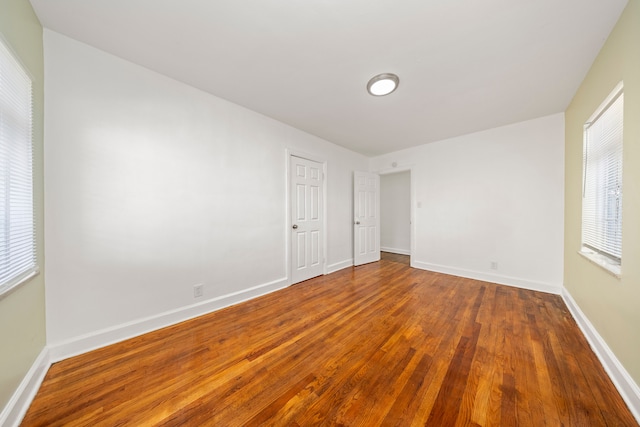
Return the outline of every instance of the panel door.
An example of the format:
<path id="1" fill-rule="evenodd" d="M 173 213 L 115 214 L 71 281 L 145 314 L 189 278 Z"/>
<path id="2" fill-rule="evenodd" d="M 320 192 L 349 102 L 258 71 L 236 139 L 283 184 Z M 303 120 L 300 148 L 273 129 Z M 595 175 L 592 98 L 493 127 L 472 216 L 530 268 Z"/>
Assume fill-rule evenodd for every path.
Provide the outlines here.
<path id="1" fill-rule="evenodd" d="M 324 274 L 324 247 L 323 190 L 324 180 L 322 168 L 323 164 L 291 155 L 290 160 L 291 188 L 290 192 L 291 212 L 292 284 Z"/>
<path id="2" fill-rule="evenodd" d="M 380 194 L 379 175 L 374 173 L 362 172 L 354 172 L 354 265 L 360 265 L 380 260 L 380 208 L 379 204 Z"/>

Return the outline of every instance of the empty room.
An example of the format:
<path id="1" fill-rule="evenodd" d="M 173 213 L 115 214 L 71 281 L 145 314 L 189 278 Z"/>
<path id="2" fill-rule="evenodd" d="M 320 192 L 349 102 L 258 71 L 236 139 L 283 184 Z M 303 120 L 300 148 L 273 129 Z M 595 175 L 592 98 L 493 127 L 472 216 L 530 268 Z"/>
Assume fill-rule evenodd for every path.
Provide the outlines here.
<path id="1" fill-rule="evenodd" d="M 638 426 L 640 413 L 640 0 L 491 1 L 301 1 L 0 0 L 0 426 L 374 426 L 378 425 L 481 426 Z"/>

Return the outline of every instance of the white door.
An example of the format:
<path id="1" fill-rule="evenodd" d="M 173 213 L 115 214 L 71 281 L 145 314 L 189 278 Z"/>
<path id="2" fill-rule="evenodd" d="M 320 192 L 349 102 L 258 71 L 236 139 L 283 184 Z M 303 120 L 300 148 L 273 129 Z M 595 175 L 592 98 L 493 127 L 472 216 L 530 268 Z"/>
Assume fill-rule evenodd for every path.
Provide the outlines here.
<path id="1" fill-rule="evenodd" d="M 354 265 L 359 265 L 380 260 L 380 210 L 379 201 L 380 197 L 379 174 L 363 172 L 354 172 Z"/>
<path id="2" fill-rule="evenodd" d="M 297 283 L 323 274 L 324 263 L 323 258 L 324 254 L 323 229 L 324 225 L 323 216 L 323 191 L 324 179 L 321 163 L 294 156 L 290 156 L 290 176 L 291 187 L 290 191 L 291 213 L 292 283 Z"/>

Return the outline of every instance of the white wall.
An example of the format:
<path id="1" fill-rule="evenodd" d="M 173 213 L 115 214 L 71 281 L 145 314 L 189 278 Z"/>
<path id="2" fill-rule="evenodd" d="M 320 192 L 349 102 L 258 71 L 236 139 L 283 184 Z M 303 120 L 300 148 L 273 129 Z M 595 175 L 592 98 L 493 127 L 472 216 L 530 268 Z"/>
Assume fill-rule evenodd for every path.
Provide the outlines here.
<path id="1" fill-rule="evenodd" d="M 381 231 L 380 242 L 381 250 L 389 252 L 409 255 L 411 247 L 411 235 L 410 231 L 411 211 L 411 201 L 410 197 L 411 191 L 410 182 L 411 176 L 409 171 L 380 175 L 380 233 Z"/>
<path id="2" fill-rule="evenodd" d="M 352 264 L 352 171 L 389 169 L 392 162 L 412 167 L 415 201 L 415 246 L 413 266 L 499 282 L 556 291 L 562 282 L 563 190 L 563 118 L 560 114 L 414 148 L 370 159 L 50 31 L 45 31 L 45 200 L 47 284 L 47 336 L 54 358 L 76 353 L 288 285 L 286 203 L 286 148 L 326 158 L 328 166 L 328 270 Z M 193 299 L 193 284 L 204 283 L 204 299 Z M 492 261 L 498 262 L 498 270 L 489 269 Z"/>
<path id="3" fill-rule="evenodd" d="M 425 145 L 380 156 L 370 160 L 371 170 L 387 170 L 394 161 L 401 167 L 411 166 L 416 199 L 414 209 L 415 244 L 411 265 L 421 268 L 501 283 L 555 292 L 561 290 L 563 271 L 564 115 L 554 115 Z M 497 269 L 491 269 L 491 262 L 497 262 Z"/>
<path id="4" fill-rule="evenodd" d="M 45 31 L 46 112 L 45 117 L 45 200 L 47 287 L 47 337 L 50 346 L 60 348 L 58 358 L 79 352 L 230 303 L 285 286 L 288 282 L 286 203 L 286 148 L 314 154 L 328 161 L 328 269 L 351 265 L 352 170 L 367 170 L 367 158 L 283 124 L 50 31 Z M 193 285 L 204 283 L 204 305 L 194 305 Z"/>

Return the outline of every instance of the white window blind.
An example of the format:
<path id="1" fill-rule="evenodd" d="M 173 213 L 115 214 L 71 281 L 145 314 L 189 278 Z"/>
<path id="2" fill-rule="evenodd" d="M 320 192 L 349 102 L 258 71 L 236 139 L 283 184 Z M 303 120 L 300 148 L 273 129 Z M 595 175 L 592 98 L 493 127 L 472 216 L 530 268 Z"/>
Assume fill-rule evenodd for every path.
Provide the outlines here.
<path id="1" fill-rule="evenodd" d="M 590 250 L 606 257 L 615 264 L 620 264 L 622 257 L 622 194 L 623 138 L 623 115 L 624 97 L 621 83 L 604 102 L 585 125 L 584 132 L 584 172 L 582 218 L 582 240 L 583 250 Z"/>
<path id="2" fill-rule="evenodd" d="M 37 272 L 35 244 L 35 233 L 33 207 L 32 142 L 32 84 L 31 79 L 4 43 L 0 39 L 0 295 Z"/>

